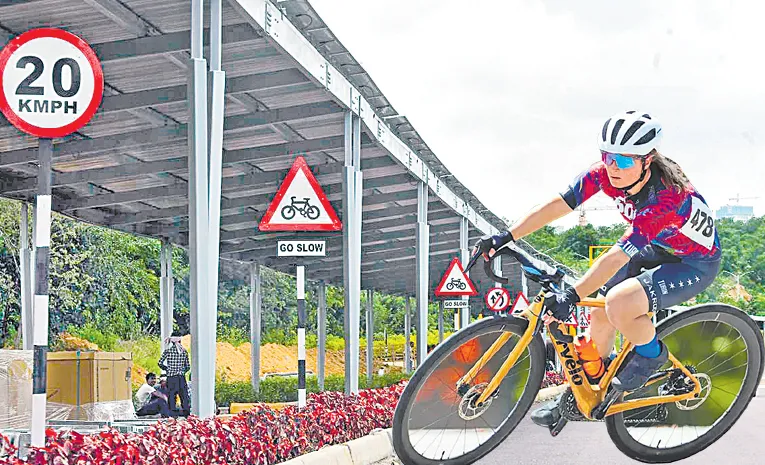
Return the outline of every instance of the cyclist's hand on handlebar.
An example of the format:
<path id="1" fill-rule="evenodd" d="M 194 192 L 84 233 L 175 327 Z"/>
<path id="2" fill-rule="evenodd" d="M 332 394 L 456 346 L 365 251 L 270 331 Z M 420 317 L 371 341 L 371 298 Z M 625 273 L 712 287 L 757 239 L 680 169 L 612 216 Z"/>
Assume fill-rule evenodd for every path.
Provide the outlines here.
<path id="1" fill-rule="evenodd" d="M 543 306 L 543 313 L 544 311 L 543 321 L 547 324 L 553 321 L 565 322 L 575 309 L 577 303 L 581 300 L 574 287 L 570 286 L 564 291 L 551 292 L 545 295 Z"/>
<path id="2" fill-rule="evenodd" d="M 473 256 L 477 253 L 481 253 L 487 261 L 494 255 L 495 251 L 510 242 L 514 241 L 512 234 L 508 231 L 492 236 L 484 236 L 476 242 L 473 251 Z"/>

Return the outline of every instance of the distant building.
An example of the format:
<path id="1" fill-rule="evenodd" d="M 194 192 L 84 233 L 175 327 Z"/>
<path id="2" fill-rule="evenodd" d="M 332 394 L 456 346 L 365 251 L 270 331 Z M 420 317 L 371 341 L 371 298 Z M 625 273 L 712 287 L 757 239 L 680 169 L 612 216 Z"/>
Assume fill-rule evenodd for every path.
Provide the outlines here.
<path id="1" fill-rule="evenodd" d="M 754 206 L 732 205 L 726 205 L 719 208 L 716 212 L 716 218 L 731 218 L 735 220 L 744 221 L 754 217 Z"/>

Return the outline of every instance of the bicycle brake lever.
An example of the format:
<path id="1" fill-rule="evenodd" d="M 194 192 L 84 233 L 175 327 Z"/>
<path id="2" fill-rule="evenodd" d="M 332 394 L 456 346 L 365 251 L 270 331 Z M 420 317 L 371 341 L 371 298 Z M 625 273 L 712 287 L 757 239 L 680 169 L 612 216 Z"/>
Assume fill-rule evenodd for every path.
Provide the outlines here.
<path id="1" fill-rule="evenodd" d="M 553 337 L 557 340 L 561 342 L 568 343 L 574 343 L 574 337 L 570 335 L 564 334 L 559 328 L 557 322 L 554 322 L 548 325 L 548 330 Z"/>

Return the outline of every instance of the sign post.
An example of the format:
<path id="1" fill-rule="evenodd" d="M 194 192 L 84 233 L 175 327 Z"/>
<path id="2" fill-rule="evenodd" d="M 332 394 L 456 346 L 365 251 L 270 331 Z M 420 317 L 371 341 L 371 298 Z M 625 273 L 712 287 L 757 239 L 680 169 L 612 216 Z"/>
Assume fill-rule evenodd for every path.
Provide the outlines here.
<path id="1" fill-rule="evenodd" d="M 33 382 L 31 446 L 43 448 L 45 444 L 48 332 L 48 275 L 52 194 L 52 175 L 53 139 L 67 136 L 88 123 L 101 103 L 103 92 L 103 72 L 97 56 L 85 41 L 68 32 L 53 28 L 42 28 L 28 31 L 11 40 L 0 53 L 0 70 L 2 74 L 0 94 L 0 110 L 11 124 L 21 131 L 38 138 L 39 144 L 34 246 L 35 250 L 35 285 L 33 303 Z"/>
<path id="2" fill-rule="evenodd" d="M 342 231 L 342 225 L 337 215 L 303 157 L 298 156 L 260 222 L 259 227 L 260 231 Z M 305 288 L 305 265 L 295 259 L 297 285 L 298 333 L 298 407 L 304 407 L 306 403 L 305 356 L 305 327 L 306 323 Z M 278 240 L 277 245 L 277 257 L 325 257 L 327 252 L 325 240 Z"/>

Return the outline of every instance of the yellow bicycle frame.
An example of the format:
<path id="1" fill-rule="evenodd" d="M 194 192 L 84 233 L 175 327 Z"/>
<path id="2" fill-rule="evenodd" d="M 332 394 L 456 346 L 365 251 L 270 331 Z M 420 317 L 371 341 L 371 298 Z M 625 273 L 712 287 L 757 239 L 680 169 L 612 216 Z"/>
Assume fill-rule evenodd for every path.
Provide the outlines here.
<path id="1" fill-rule="evenodd" d="M 564 374 L 581 411 L 590 420 L 593 409 L 603 401 L 609 384 L 633 347 L 632 343 L 627 340 L 597 385 L 591 385 L 584 373 L 573 343 L 558 341 L 549 333 L 564 370 Z M 479 406 L 491 396 L 530 343 L 539 320 L 543 302 L 543 291 L 534 298 L 532 304 L 519 315 L 529 321 L 528 327 L 505 361 L 475 402 Z M 701 386 L 697 378 L 670 353 L 669 358 L 675 368 L 679 369 L 695 383 L 693 391 L 682 395 L 658 396 L 622 401 L 610 406 L 605 416 L 653 405 L 676 402 L 696 397 L 701 392 Z M 488 362 L 514 334 L 505 331 L 481 357 L 471 369 L 458 381 L 457 385 L 470 384 L 481 370 Z M 584 299 L 578 304 L 583 307 L 605 307 L 605 299 Z M 559 323 L 559 328 L 564 334 L 572 335 L 572 328 Z M 649 385 L 667 379 L 665 376 L 650 381 Z M 649 311 L 648 317 L 653 316 Z"/>

